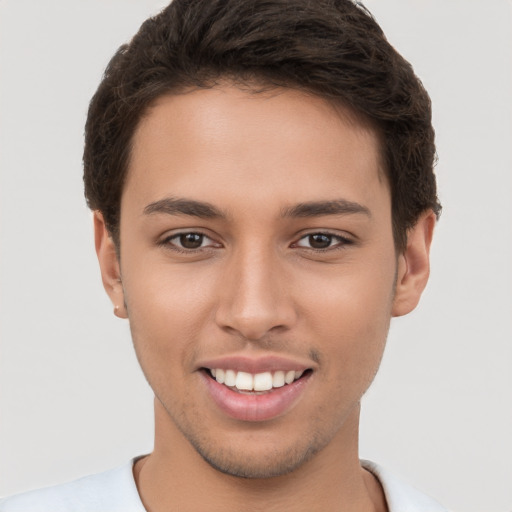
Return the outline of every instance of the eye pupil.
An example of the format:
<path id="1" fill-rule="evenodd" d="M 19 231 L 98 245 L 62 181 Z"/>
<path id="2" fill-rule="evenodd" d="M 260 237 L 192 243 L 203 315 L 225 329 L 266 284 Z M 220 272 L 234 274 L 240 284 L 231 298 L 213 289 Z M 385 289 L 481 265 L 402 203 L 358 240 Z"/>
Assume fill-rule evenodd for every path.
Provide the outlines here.
<path id="1" fill-rule="evenodd" d="M 180 243 L 184 248 L 189 249 L 195 249 L 201 247 L 203 240 L 203 235 L 196 233 L 188 233 L 180 235 L 179 239 Z"/>
<path id="2" fill-rule="evenodd" d="M 309 235 L 309 242 L 310 246 L 316 249 L 320 249 L 327 248 L 331 245 L 332 239 L 332 237 L 328 235 L 322 234 L 311 234 L 313 235 Z"/>

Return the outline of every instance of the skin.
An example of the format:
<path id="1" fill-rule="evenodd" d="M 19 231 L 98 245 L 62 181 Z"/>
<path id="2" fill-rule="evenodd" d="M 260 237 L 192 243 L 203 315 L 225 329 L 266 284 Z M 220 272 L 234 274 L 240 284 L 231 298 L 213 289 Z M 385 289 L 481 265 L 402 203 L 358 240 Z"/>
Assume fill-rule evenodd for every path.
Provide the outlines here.
<path id="1" fill-rule="evenodd" d="M 379 140 L 375 132 L 347 109 L 336 108 L 322 99 L 287 88 L 254 95 L 228 84 L 161 98 L 151 107 L 137 129 L 121 205 L 120 259 L 98 211 L 95 215 L 96 246 L 105 287 L 120 318 L 129 318 L 136 354 L 155 395 L 155 451 L 137 463 L 134 472 L 141 498 L 148 511 L 179 510 L 333 510 L 356 511 L 386 510 L 385 498 L 376 479 L 358 465 L 358 430 L 360 399 L 374 378 L 382 356 L 391 317 L 406 314 L 415 307 L 428 280 L 430 243 L 435 222 L 433 212 L 425 212 L 409 233 L 407 250 L 397 255 L 392 234 L 390 190 L 379 160 Z M 199 362 L 232 354 L 254 358 L 271 354 L 303 362 L 313 371 L 298 401 L 277 418 L 259 422 L 239 421 L 221 412 L 207 394 Z M 169 198 L 206 203 L 216 209 L 221 216 L 204 217 L 200 211 L 176 212 L 175 204 L 161 203 Z M 201 248 L 184 250 L 178 234 L 199 233 Z M 322 204 L 324 209 L 297 217 L 297 204 Z M 325 202 L 345 205 L 335 213 L 325 211 Z M 312 242 L 324 241 L 324 247 L 313 249 Z"/>

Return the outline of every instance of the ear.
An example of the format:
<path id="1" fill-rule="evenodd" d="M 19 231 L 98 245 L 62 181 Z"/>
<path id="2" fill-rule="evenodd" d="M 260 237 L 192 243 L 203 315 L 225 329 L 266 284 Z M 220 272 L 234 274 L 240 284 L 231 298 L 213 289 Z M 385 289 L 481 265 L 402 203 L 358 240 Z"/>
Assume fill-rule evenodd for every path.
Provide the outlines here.
<path id="1" fill-rule="evenodd" d="M 397 279 L 392 311 L 392 315 L 396 317 L 404 315 L 412 311 L 417 305 L 428 280 L 430 269 L 430 248 L 436 219 L 435 215 L 430 209 L 421 215 L 414 227 L 408 231 L 407 242 L 407 246 L 398 259 L 398 264 Z"/>
<path id="2" fill-rule="evenodd" d="M 114 314 L 120 318 L 128 318 L 124 298 L 124 292 L 121 279 L 120 267 L 115 245 L 105 225 L 103 215 L 98 211 L 94 211 L 94 218 L 95 247 L 100 267 L 103 285 L 114 306 Z"/>

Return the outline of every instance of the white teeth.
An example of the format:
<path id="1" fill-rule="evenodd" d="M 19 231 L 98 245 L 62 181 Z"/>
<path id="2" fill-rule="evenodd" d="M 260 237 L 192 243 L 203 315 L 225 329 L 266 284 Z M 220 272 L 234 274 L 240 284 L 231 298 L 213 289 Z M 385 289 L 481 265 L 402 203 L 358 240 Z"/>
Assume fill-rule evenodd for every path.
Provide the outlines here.
<path id="1" fill-rule="evenodd" d="M 267 391 L 273 388 L 278 388 L 291 383 L 298 379 L 303 375 L 304 371 L 275 371 L 274 373 L 268 372 L 259 373 L 254 375 L 246 372 L 230 370 L 218 369 L 210 369 L 210 373 L 214 377 L 216 381 L 229 387 L 235 387 L 240 390 L 247 391 Z"/>
<path id="2" fill-rule="evenodd" d="M 285 375 L 284 371 L 276 371 L 273 377 L 272 383 L 273 387 L 277 388 L 285 385 Z"/>
<path id="3" fill-rule="evenodd" d="M 225 376 L 225 371 L 222 369 L 216 369 L 215 372 L 216 372 L 215 379 L 221 384 L 225 383 L 224 382 Z"/>
<path id="4" fill-rule="evenodd" d="M 272 375 L 269 371 L 264 373 L 256 374 L 254 377 L 254 391 L 264 391 L 272 389 L 273 385 L 273 380 Z"/>
<path id="5" fill-rule="evenodd" d="M 285 376 L 285 380 L 286 384 L 291 384 L 295 379 L 295 371 L 291 370 L 292 371 L 288 371 Z"/>
<path id="6" fill-rule="evenodd" d="M 237 377 L 236 372 L 232 370 L 226 370 L 225 375 L 224 383 L 226 386 L 230 386 L 232 387 L 236 385 L 236 381 Z"/>
<path id="7" fill-rule="evenodd" d="M 254 380 L 253 376 L 249 373 L 243 372 L 238 372 L 236 379 L 235 386 L 240 390 L 245 390 L 250 391 L 254 389 Z"/>

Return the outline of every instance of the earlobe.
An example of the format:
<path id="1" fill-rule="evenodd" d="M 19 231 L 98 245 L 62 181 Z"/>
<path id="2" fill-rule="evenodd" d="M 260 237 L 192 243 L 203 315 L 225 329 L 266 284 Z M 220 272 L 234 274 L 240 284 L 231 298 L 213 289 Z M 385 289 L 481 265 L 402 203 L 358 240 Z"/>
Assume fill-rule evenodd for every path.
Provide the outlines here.
<path id="1" fill-rule="evenodd" d="M 393 317 L 402 316 L 412 311 L 417 305 L 429 278 L 430 266 L 430 249 L 436 218 L 435 214 L 430 210 L 421 215 L 414 227 L 408 231 L 407 246 L 398 259 L 398 264 L 397 279 L 392 311 Z"/>
<path id="2" fill-rule="evenodd" d="M 97 255 L 100 267 L 103 285 L 114 306 L 114 314 L 120 318 L 128 318 L 124 298 L 124 292 L 121 277 L 119 261 L 114 242 L 107 229 L 101 212 L 95 210 L 94 215 L 94 223 L 95 245 Z"/>

